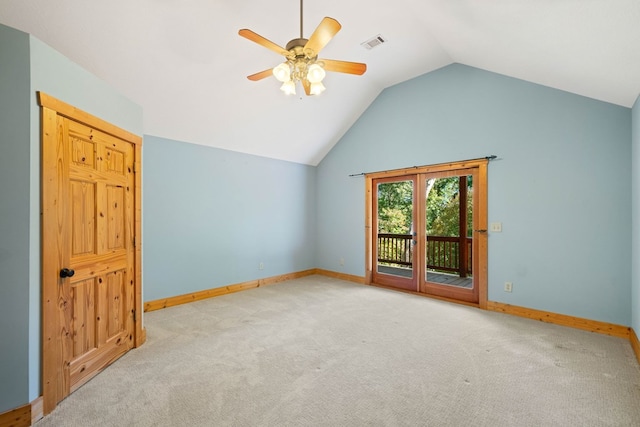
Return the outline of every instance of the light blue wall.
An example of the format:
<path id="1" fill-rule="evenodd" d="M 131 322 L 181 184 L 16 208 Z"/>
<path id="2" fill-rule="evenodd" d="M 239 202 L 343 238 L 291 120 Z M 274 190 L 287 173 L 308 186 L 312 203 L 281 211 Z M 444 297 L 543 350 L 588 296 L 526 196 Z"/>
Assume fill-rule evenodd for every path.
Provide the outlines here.
<path id="1" fill-rule="evenodd" d="M 493 153 L 500 158 L 489 165 L 489 222 L 503 222 L 503 232 L 489 234 L 489 300 L 629 326 L 631 319 L 630 225 L 631 221 L 631 109 L 621 107 L 458 64 L 454 64 L 385 90 L 318 166 L 318 267 L 363 276 L 364 272 L 364 183 L 363 177 L 349 178 L 349 174 L 484 157 Z M 513 281 L 513 292 L 509 294 L 502 291 L 504 281 Z M 345 257 L 345 266 L 340 268 L 338 260 Z"/>
<path id="2" fill-rule="evenodd" d="M 632 252 L 632 321 L 631 325 L 638 336 L 640 336 L 640 231 L 640 95 L 633 106 L 632 115 L 632 153 L 633 172 L 632 187 L 633 191 L 632 200 L 633 205 L 632 214 L 633 221 L 632 228 L 632 243 L 633 247 Z"/>
<path id="3" fill-rule="evenodd" d="M 0 127 L 3 137 L 0 143 L 0 233 L 0 272 L 2 270 L 0 292 L 0 340 L 3 344 L 0 353 L 0 412 L 28 403 L 40 395 L 41 328 L 40 225 L 40 112 L 35 92 L 42 91 L 137 134 L 142 134 L 142 109 L 119 94 L 103 82 L 38 40 L 22 32 L 0 25 Z"/>
<path id="4" fill-rule="evenodd" d="M 0 413 L 28 402 L 29 350 L 29 313 L 28 309 L 30 272 L 29 263 L 29 149 L 29 35 L 0 25 L 0 213 L 0 382 Z"/>
<path id="5" fill-rule="evenodd" d="M 30 149 L 30 247 L 30 280 L 29 317 L 30 321 L 29 346 L 29 399 L 33 400 L 40 395 L 41 322 L 40 313 L 41 308 L 40 271 L 40 152 L 40 108 L 37 102 L 36 93 L 41 91 L 137 135 L 142 135 L 143 120 L 141 107 L 121 95 L 111 87 L 38 39 L 30 36 L 31 81 L 30 106 L 31 144 Z"/>
<path id="6" fill-rule="evenodd" d="M 144 241 L 143 252 L 144 300 L 148 301 L 308 269 L 315 267 L 315 193 L 316 183 L 314 167 L 169 140 L 145 135 L 143 162 L 143 231 Z M 264 270 L 259 270 L 260 262 L 264 263 Z"/>

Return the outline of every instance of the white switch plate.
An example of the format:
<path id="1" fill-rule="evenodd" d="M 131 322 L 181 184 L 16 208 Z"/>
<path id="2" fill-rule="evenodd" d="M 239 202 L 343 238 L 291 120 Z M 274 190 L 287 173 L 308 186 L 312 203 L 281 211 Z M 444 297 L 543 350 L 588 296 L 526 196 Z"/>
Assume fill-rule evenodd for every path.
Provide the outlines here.
<path id="1" fill-rule="evenodd" d="M 502 230 L 502 226 L 501 222 L 495 222 L 490 224 L 490 231 L 493 232 L 501 232 Z"/>

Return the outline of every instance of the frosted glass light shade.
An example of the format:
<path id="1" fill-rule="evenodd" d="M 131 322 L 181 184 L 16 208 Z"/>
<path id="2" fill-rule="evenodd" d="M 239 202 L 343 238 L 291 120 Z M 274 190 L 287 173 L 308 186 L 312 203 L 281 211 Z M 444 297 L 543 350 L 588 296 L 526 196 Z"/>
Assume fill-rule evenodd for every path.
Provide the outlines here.
<path id="1" fill-rule="evenodd" d="M 284 82 L 280 89 L 287 95 L 295 95 L 295 84 L 293 81 L 289 80 L 289 81 Z"/>
<path id="2" fill-rule="evenodd" d="M 286 63 L 282 63 L 277 66 L 273 68 L 273 74 L 276 79 L 281 82 L 286 82 L 290 80 L 290 76 L 291 72 L 289 65 L 285 62 Z"/>
<path id="3" fill-rule="evenodd" d="M 310 94 L 313 95 L 319 95 L 326 90 L 325 86 L 320 82 L 315 82 L 310 84 Z"/>
<path id="4" fill-rule="evenodd" d="M 325 71 L 320 65 L 316 64 L 312 64 L 308 69 L 307 76 L 307 80 L 311 83 L 319 83 L 323 80 L 326 75 Z"/>

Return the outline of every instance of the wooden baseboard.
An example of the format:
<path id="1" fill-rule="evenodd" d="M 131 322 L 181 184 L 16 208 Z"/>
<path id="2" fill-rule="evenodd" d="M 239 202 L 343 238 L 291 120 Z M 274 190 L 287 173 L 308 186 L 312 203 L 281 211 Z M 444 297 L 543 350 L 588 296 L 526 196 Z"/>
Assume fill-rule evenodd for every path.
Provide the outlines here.
<path id="1" fill-rule="evenodd" d="M 365 284 L 365 277 L 336 272 L 328 270 L 320 269 L 315 269 L 315 274 L 323 275 L 325 276 L 343 280 L 360 284 Z"/>
<path id="2" fill-rule="evenodd" d="M 630 328 L 630 332 L 629 337 L 631 345 L 635 353 L 637 359 L 640 364 L 640 342 L 636 333 L 633 328 Z"/>
<path id="3" fill-rule="evenodd" d="M 630 335 L 630 328 L 625 326 L 587 319 L 522 307 L 492 301 L 488 301 L 487 306 L 487 310 L 494 311 L 537 320 L 548 323 L 556 324 L 608 335 L 629 339 Z"/>
<path id="4" fill-rule="evenodd" d="M 27 427 L 32 425 L 44 417 L 43 406 L 43 397 L 41 396 L 30 403 L 20 407 L 0 414 L 0 427 Z"/>
<path id="5" fill-rule="evenodd" d="M 44 404 L 43 397 L 41 396 L 31 402 L 31 421 L 32 425 L 44 417 Z"/>
<path id="6" fill-rule="evenodd" d="M 26 405 L 4 412 L 0 414 L 0 427 L 27 427 L 32 425 L 32 408 L 31 404 L 26 404 Z"/>
<path id="7" fill-rule="evenodd" d="M 182 295 L 151 301 L 144 303 L 144 311 L 149 312 L 169 307 L 215 297 L 250 289 L 274 284 L 307 276 L 318 273 L 316 269 L 307 270 L 261 279 L 210 289 L 204 290 Z"/>

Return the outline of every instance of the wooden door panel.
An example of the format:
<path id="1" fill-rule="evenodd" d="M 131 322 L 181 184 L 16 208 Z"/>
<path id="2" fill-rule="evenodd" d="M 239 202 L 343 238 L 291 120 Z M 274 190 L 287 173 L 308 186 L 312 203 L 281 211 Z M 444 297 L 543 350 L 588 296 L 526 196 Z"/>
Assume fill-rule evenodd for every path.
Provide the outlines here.
<path id="1" fill-rule="evenodd" d="M 91 168 L 95 168 L 95 145 L 92 141 L 88 141 L 78 137 L 79 136 L 70 136 L 70 141 L 72 150 L 71 163 L 76 166 L 85 166 Z"/>
<path id="2" fill-rule="evenodd" d="M 105 253 L 107 254 L 98 255 L 94 257 L 87 257 L 85 256 L 74 259 L 70 264 L 72 269 L 75 271 L 74 280 L 85 280 L 109 273 L 127 268 L 127 257 L 121 253 Z"/>
<path id="3" fill-rule="evenodd" d="M 96 211 L 95 204 L 96 187 L 94 183 L 83 181 L 78 181 L 72 180 L 70 184 L 70 191 L 73 202 L 72 207 L 71 231 L 72 235 L 72 247 L 71 256 L 74 257 L 87 254 L 95 254 L 96 249 L 95 244 Z"/>
<path id="4" fill-rule="evenodd" d="M 107 213 L 106 238 L 106 250 L 111 251 L 125 248 L 125 241 L 126 237 L 125 226 L 125 220 L 126 216 L 125 207 L 125 198 L 124 189 L 122 186 L 106 185 L 106 209 Z"/>
<path id="5" fill-rule="evenodd" d="M 125 153 L 110 147 L 105 147 L 103 160 L 104 170 L 105 172 L 109 172 L 120 175 L 124 175 L 125 171 Z"/>
<path id="6" fill-rule="evenodd" d="M 73 283 L 71 287 L 71 296 L 73 319 L 72 327 L 73 339 L 73 357 L 76 358 L 90 350 L 96 347 L 95 308 L 95 297 L 94 293 L 95 287 L 95 279 L 87 280 Z"/>
<path id="7" fill-rule="evenodd" d="M 106 308 L 105 328 L 107 340 L 124 330 L 124 321 L 126 297 L 125 298 L 124 280 L 126 276 L 124 270 L 109 273 L 106 277 L 105 302 Z"/>

